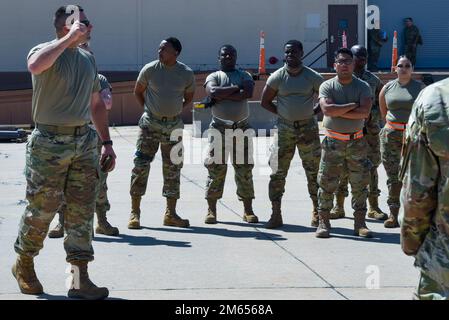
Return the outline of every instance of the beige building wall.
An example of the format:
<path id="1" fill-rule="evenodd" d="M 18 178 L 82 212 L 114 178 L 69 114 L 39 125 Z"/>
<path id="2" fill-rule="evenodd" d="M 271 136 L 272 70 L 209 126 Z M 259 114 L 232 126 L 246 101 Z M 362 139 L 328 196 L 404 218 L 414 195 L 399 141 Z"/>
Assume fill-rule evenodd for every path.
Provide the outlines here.
<path id="1" fill-rule="evenodd" d="M 282 44 L 293 38 L 303 41 L 306 52 L 328 36 L 328 4 L 357 4 L 359 8 L 359 42 L 364 44 L 364 0 L 171 0 L 77 0 L 86 10 L 87 15 L 94 25 L 92 47 L 95 52 L 99 69 L 111 71 L 138 70 L 146 63 L 156 58 L 157 48 L 161 39 L 173 35 L 180 39 L 184 47 L 180 60 L 186 63 L 196 70 L 210 70 L 217 67 L 217 49 L 222 44 L 229 43 L 235 46 L 239 51 L 238 63 L 245 68 L 254 68 L 258 66 L 259 36 L 260 29 L 266 32 L 265 42 L 267 59 L 272 55 L 282 60 Z M 30 48 L 37 44 L 53 38 L 52 16 L 54 12 L 63 2 L 55 0 L 1 0 L 0 5 L 0 71 L 26 71 L 26 56 Z M 326 61 L 324 57 L 313 67 L 326 67 Z M 308 18 L 315 23 L 307 25 Z M 271 67 L 280 67 L 279 63 Z M 321 50 L 315 57 L 324 51 Z M 312 57 L 307 62 L 313 61 Z"/>

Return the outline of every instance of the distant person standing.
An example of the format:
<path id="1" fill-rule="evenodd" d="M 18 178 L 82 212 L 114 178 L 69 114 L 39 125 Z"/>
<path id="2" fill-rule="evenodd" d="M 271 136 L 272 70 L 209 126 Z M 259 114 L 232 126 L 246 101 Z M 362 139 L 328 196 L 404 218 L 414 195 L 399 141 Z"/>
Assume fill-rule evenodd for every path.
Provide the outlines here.
<path id="1" fill-rule="evenodd" d="M 380 135 L 381 145 L 381 154 L 382 162 L 387 173 L 388 197 L 387 203 L 390 210 L 390 216 L 384 223 L 385 228 L 394 228 L 399 227 L 398 220 L 398 215 L 400 207 L 400 203 L 399 199 L 402 186 L 399 175 L 401 156 L 401 152 L 403 144 L 403 134 L 407 127 L 407 124 L 413 104 L 424 86 L 424 84 L 413 79 L 412 78 L 413 67 L 411 62 L 406 56 L 400 56 L 396 67 L 398 78 L 387 83 L 380 92 L 379 99 L 380 109 L 382 120 L 386 121 L 386 125 L 381 131 Z"/>
<path id="2" fill-rule="evenodd" d="M 382 46 L 388 41 L 388 37 L 384 36 L 384 32 L 378 29 L 368 29 L 368 64 L 367 69 L 373 72 L 378 71 L 378 62 L 380 55 Z"/>
<path id="3" fill-rule="evenodd" d="M 423 40 L 419 30 L 413 23 L 413 19 L 410 17 L 404 19 L 405 29 L 404 27 L 404 32 L 405 48 L 404 53 L 410 60 L 413 66 L 416 67 L 417 51 L 417 45 L 423 45 Z"/>

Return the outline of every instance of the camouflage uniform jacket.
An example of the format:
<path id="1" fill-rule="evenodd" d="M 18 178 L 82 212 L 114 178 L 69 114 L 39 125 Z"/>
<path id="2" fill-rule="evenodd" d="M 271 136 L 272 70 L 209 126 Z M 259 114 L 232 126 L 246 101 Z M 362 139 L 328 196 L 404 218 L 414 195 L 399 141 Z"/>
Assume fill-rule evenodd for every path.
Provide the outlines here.
<path id="1" fill-rule="evenodd" d="M 404 156 L 402 166 L 401 177 L 403 181 L 402 200 L 404 211 L 401 215 L 401 243 L 403 251 L 408 255 L 412 255 L 416 257 L 415 265 L 423 270 L 439 283 L 449 287 L 449 78 L 428 87 L 421 92 L 414 105 L 409 121 L 406 133 L 406 140 L 403 152 Z"/>

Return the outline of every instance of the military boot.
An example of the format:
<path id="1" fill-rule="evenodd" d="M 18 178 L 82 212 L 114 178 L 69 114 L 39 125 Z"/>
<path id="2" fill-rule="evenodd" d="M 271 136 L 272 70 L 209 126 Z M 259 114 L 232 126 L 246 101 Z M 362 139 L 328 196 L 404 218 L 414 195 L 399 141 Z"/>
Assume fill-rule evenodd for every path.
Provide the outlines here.
<path id="1" fill-rule="evenodd" d="M 398 220 L 398 218 L 399 208 L 395 207 L 390 207 L 390 215 L 388 219 L 384 222 L 384 227 L 387 228 L 397 228 L 400 226 Z"/>
<path id="2" fill-rule="evenodd" d="M 20 290 L 23 294 L 38 295 L 43 293 L 43 287 L 36 275 L 34 268 L 33 258 L 23 255 L 19 255 L 15 263 L 12 267 L 12 274 L 16 279 L 18 283 Z"/>
<path id="3" fill-rule="evenodd" d="M 264 227 L 268 229 L 273 229 L 278 228 L 283 226 L 283 222 L 281 212 L 281 201 L 272 201 L 272 212 L 271 216 L 269 220 L 265 225 Z"/>
<path id="4" fill-rule="evenodd" d="M 319 226 L 319 222 L 318 207 L 318 201 L 314 200 L 313 203 L 313 208 L 312 215 L 311 226 L 317 228 Z"/>
<path id="5" fill-rule="evenodd" d="M 164 218 L 163 225 L 168 226 L 178 227 L 185 228 L 189 227 L 189 220 L 187 219 L 183 219 L 177 215 L 176 210 L 176 205 L 177 199 L 173 198 L 167 198 L 167 206 Z"/>
<path id="6" fill-rule="evenodd" d="M 109 222 L 107 221 L 106 212 L 101 211 L 97 211 L 97 224 L 95 232 L 98 234 L 102 234 L 110 236 L 118 236 L 119 234 L 119 229 L 116 227 L 111 226 Z"/>
<path id="7" fill-rule="evenodd" d="M 315 236 L 318 238 L 329 238 L 330 236 L 331 225 L 330 222 L 330 214 L 327 212 L 319 212 L 319 224 L 316 231 Z"/>
<path id="8" fill-rule="evenodd" d="M 366 225 L 365 213 L 354 213 L 354 235 L 361 236 L 359 237 L 371 238 L 372 236 L 372 232 L 368 228 Z"/>
<path id="9" fill-rule="evenodd" d="M 337 194 L 335 197 L 336 199 L 336 203 L 330 214 L 329 219 L 337 219 L 344 218 L 345 216 L 345 211 L 344 206 L 345 196 L 341 194 Z"/>
<path id="10" fill-rule="evenodd" d="M 73 279 L 72 284 L 72 288 L 68 292 L 68 297 L 70 298 L 92 300 L 100 300 L 104 299 L 108 297 L 109 293 L 108 289 L 104 287 L 97 287 L 89 278 L 87 265 L 88 261 L 71 261 L 72 267 Z"/>
<path id="11" fill-rule="evenodd" d="M 60 238 L 64 237 L 64 215 L 63 213 L 59 213 L 59 221 L 57 225 L 52 229 L 49 231 L 48 236 L 50 238 Z"/>
<path id="12" fill-rule="evenodd" d="M 207 199 L 208 205 L 208 212 L 205 219 L 205 223 L 208 224 L 216 224 L 217 222 L 217 213 L 216 209 L 217 199 Z"/>
<path id="13" fill-rule="evenodd" d="M 132 196 L 132 208 L 130 218 L 128 225 L 128 229 L 139 229 L 141 228 L 140 223 L 140 215 L 141 211 L 140 210 L 141 196 Z"/>
<path id="14" fill-rule="evenodd" d="M 243 221 L 250 223 L 257 223 L 259 222 L 258 217 L 254 214 L 252 206 L 252 199 L 245 199 L 244 201 L 243 199 L 244 207 Z"/>
<path id="15" fill-rule="evenodd" d="M 369 201 L 368 217 L 378 220 L 380 220 L 382 221 L 387 219 L 388 218 L 387 214 L 386 214 L 379 208 L 378 203 L 378 196 L 376 195 L 370 195 L 368 199 Z"/>

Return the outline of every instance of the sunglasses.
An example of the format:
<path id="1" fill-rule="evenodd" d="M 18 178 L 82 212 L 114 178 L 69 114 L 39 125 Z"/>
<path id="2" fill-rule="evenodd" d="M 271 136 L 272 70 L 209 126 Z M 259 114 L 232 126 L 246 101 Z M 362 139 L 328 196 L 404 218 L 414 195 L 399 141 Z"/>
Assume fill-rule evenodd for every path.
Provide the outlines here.
<path id="1" fill-rule="evenodd" d="M 408 69 L 412 67 L 411 66 L 410 64 L 404 64 L 406 65 L 400 64 L 396 66 L 399 68 L 404 68 Z"/>
<path id="2" fill-rule="evenodd" d="M 353 61 L 352 59 L 349 59 L 345 60 L 336 60 L 335 62 L 339 65 L 350 65 L 354 62 Z"/>
<path id="3" fill-rule="evenodd" d="M 86 19 L 87 20 L 82 20 L 79 22 L 83 24 L 87 27 L 91 26 L 90 25 L 90 21 Z"/>

